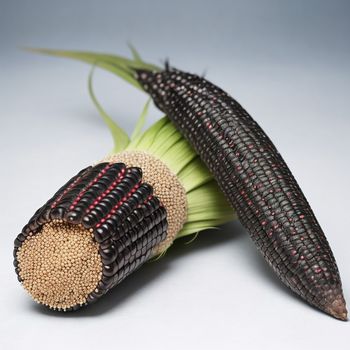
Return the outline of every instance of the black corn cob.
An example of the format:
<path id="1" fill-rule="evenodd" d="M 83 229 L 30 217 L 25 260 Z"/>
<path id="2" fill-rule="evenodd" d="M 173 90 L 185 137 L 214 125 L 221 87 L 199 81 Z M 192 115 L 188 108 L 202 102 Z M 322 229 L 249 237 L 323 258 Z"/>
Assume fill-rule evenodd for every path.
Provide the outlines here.
<path id="1" fill-rule="evenodd" d="M 168 68 L 160 72 L 136 69 L 136 79 L 151 96 L 156 104 L 175 124 L 193 146 L 213 174 L 231 204 L 235 208 L 242 223 L 247 229 L 258 248 L 283 282 L 301 297 L 313 305 L 337 318 L 345 320 L 347 315 L 338 268 L 326 238 L 298 184 L 281 156 L 271 141 L 261 128 L 242 107 L 239 103 L 222 90 L 201 77 L 173 69 Z"/>
<path id="2" fill-rule="evenodd" d="M 166 237 L 167 227 L 166 210 L 157 198 L 152 193 L 153 189 L 150 185 L 142 181 L 142 172 L 140 168 L 134 167 L 127 168 L 123 163 L 101 163 L 95 166 L 86 168 L 80 172 L 61 188 L 57 192 L 46 204 L 37 211 L 15 240 L 14 257 L 14 263 L 19 280 L 22 282 L 17 254 L 24 241 L 30 236 L 35 235 L 40 232 L 44 224 L 54 221 L 60 221 L 75 225 L 80 225 L 92 232 L 95 241 L 99 244 L 99 253 L 102 263 L 102 277 L 95 289 L 87 297 L 86 304 L 93 302 L 119 283 L 151 257 L 153 249 Z M 74 305 L 65 311 L 75 310 L 82 305 Z"/>

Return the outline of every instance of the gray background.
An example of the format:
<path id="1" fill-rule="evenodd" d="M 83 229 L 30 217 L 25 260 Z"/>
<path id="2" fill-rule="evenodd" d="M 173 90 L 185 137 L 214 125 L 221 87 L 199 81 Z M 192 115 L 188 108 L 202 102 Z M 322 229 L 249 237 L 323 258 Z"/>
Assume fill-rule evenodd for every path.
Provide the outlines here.
<path id="1" fill-rule="evenodd" d="M 301 185 L 329 239 L 341 271 L 346 299 L 350 300 L 349 209 L 349 160 L 350 8 L 349 1 L 99 1 L 0 1 L 0 111 L 1 125 L 0 146 L 1 168 L 0 323 L 0 345 L 1 349 L 65 348 L 90 349 L 181 349 L 301 349 L 346 347 L 350 339 L 349 323 L 337 321 L 310 307 L 292 295 L 277 279 L 258 254 L 243 228 L 237 223 L 226 225 L 223 230 L 204 232 L 191 244 L 185 246 L 186 239 L 178 242 L 162 260 L 147 264 L 97 304 L 73 314 L 51 313 L 33 303 L 17 282 L 12 265 L 12 246 L 14 237 L 32 214 L 63 182 L 84 166 L 102 157 L 112 147 L 111 138 L 88 97 L 86 86 L 89 67 L 80 63 L 29 54 L 19 50 L 20 46 L 80 49 L 127 54 L 126 42 L 130 40 L 148 60 L 157 63 L 169 57 L 173 65 L 198 73 L 206 72 L 209 79 L 219 84 L 241 102 L 274 140 Z M 95 80 L 96 93 L 108 112 L 130 131 L 146 99 L 144 95 L 106 72 L 98 71 Z M 159 119 L 160 113 L 153 108 L 149 122 Z"/>

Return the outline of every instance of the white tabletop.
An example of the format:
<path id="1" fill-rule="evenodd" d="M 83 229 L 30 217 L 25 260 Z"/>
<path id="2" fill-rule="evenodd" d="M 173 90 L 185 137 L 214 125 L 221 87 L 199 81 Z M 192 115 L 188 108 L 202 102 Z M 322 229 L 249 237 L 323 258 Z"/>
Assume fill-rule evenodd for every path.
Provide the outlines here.
<path id="1" fill-rule="evenodd" d="M 198 73 L 207 72 L 206 77 L 221 86 L 239 100 L 272 138 L 298 180 L 330 242 L 342 276 L 345 296 L 350 304 L 349 165 L 350 138 L 349 97 L 350 76 L 349 5 L 344 2 L 292 1 L 288 6 L 276 1 L 214 2 L 148 2 L 68 1 L 50 2 L 44 1 L 12 2 L 0 6 L 0 144 L 2 197 L 0 203 L 2 242 L 0 246 L 0 349 L 15 349 L 79 349 L 314 349 L 345 348 L 350 340 L 350 323 L 338 321 L 314 309 L 296 297 L 284 287 L 263 260 L 239 223 L 227 224 L 221 231 L 205 231 L 191 244 L 185 245 L 186 239 L 178 241 L 162 259 L 145 265 L 96 304 L 75 313 L 53 313 L 33 303 L 17 281 L 12 264 L 13 240 L 34 211 L 61 185 L 81 168 L 101 158 L 113 146 L 108 132 L 89 99 L 87 91 L 88 65 L 25 53 L 16 47 L 23 46 L 87 49 L 127 54 L 126 41 L 130 39 L 146 58 L 156 63 L 169 56 L 171 63 L 183 69 Z M 95 80 L 96 94 L 110 114 L 125 128 L 130 131 L 147 97 L 108 73 L 98 71 Z M 153 108 L 148 124 L 162 115 Z"/>

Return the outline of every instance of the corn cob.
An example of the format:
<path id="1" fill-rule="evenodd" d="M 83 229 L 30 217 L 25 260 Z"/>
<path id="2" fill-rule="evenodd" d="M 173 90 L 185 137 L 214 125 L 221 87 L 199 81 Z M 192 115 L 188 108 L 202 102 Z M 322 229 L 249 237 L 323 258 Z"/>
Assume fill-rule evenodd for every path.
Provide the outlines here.
<path id="1" fill-rule="evenodd" d="M 100 67 L 109 70 L 149 93 L 159 109 L 165 113 L 190 142 L 214 176 L 231 205 L 236 209 L 239 218 L 265 259 L 285 284 L 302 298 L 314 306 L 339 319 L 344 320 L 348 318 L 339 273 L 333 254 L 325 236 L 306 199 L 283 159 L 271 141 L 261 128 L 241 106 L 238 102 L 222 90 L 201 77 L 166 67 L 165 70 L 142 63 L 139 59 L 130 60 L 116 56 L 81 52 L 38 50 L 44 53 L 73 58 L 92 63 L 98 59 Z"/>
<path id="2" fill-rule="evenodd" d="M 218 189 L 212 177 L 186 141 L 167 118 L 162 119 L 153 125 L 145 132 L 141 133 L 138 122 L 132 140 L 106 115 L 103 115 L 116 141 L 114 151 L 100 162 L 81 171 L 61 188 L 57 192 L 48 202 L 37 211 L 15 240 L 14 263 L 19 281 L 37 302 L 56 310 L 71 311 L 92 303 L 118 284 L 150 258 L 163 255 L 176 238 L 191 234 L 233 219 L 232 210 Z M 92 97 L 101 112 L 101 108 L 91 90 Z"/>
<path id="3" fill-rule="evenodd" d="M 340 278 L 337 266 L 329 244 L 306 199 L 283 159 L 271 141 L 261 128 L 235 100 L 219 88 L 201 77 L 176 70 L 168 70 L 158 73 L 137 69 L 136 77 L 143 87 L 152 97 L 155 103 L 175 124 L 193 146 L 214 176 L 228 200 L 237 211 L 238 217 L 265 258 L 283 282 L 306 301 L 337 318 L 345 320 L 347 316 Z"/>
<path id="4" fill-rule="evenodd" d="M 152 187 L 142 180 L 141 169 L 134 167 L 127 168 L 123 163 L 102 163 L 85 169 L 60 189 L 29 221 L 15 241 L 15 264 L 19 279 L 37 301 L 54 308 L 69 310 L 75 309 L 85 303 L 91 303 L 100 297 L 130 274 L 151 256 L 154 249 L 166 236 L 167 228 L 167 212 L 157 197 L 152 195 Z M 61 260 L 62 272 L 57 269 L 58 258 L 54 254 L 59 244 L 68 244 L 67 253 Z M 39 254 L 42 255 L 41 274 L 36 271 L 39 267 L 35 266 L 40 260 Z M 84 260 L 83 263 L 77 264 L 77 256 Z M 71 292 L 68 296 L 65 292 L 68 284 Z M 76 282 L 83 275 L 83 280 Z M 62 235 L 62 241 L 57 236 Z M 38 245 L 42 248 L 38 251 Z"/>

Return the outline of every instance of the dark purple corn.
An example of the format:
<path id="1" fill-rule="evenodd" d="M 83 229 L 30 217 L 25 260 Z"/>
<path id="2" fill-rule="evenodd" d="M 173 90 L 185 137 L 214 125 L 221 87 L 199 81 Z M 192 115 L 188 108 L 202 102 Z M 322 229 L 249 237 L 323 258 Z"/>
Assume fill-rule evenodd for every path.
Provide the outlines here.
<path id="1" fill-rule="evenodd" d="M 172 69 L 167 69 L 160 72 L 153 72 L 145 70 L 137 70 L 136 78 L 151 96 L 156 104 L 175 124 L 193 146 L 213 174 L 230 203 L 236 210 L 240 219 L 264 257 L 284 283 L 307 302 L 339 319 L 346 320 L 347 314 L 338 268 L 328 242 L 305 197 L 283 159 L 271 141 L 261 128 L 242 107 L 239 103 L 222 90 L 201 77 Z"/>
<path id="2" fill-rule="evenodd" d="M 42 207 L 37 211 L 15 240 L 14 263 L 19 280 L 36 300 L 53 308 L 69 311 L 95 301 L 143 264 L 146 260 L 150 258 L 155 247 L 166 238 L 167 226 L 166 210 L 157 198 L 152 194 L 153 190 L 150 185 L 142 181 L 142 173 L 140 168 L 132 167 L 127 168 L 123 163 L 101 163 L 95 166 L 84 169 L 67 183 Z M 49 249 L 50 245 L 45 245 L 41 242 L 37 249 L 42 249 L 39 253 L 33 252 L 26 248 L 32 254 L 27 263 L 22 262 L 25 271 L 21 271 L 21 262 L 18 258 L 25 241 L 29 243 L 49 225 L 57 224 L 68 228 L 64 232 L 69 234 L 69 228 L 76 227 L 86 233 L 98 248 L 98 253 L 101 264 L 101 272 L 96 286 L 84 297 L 82 302 L 70 306 L 68 300 L 73 300 L 68 294 L 77 293 L 73 288 L 53 303 L 54 296 L 57 286 L 47 291 L 45 287 L 49 281 L 51 286 L 44 264 L 40 259 L 44 249 Z M 85 263 L 85 256 L 79 256 L 76 261 Z M 62 244 L 77 244 L 71 241 L 63 239 Z M 75 257 L 67 259 L 69 265 Z M 62 251 L 58 253 L 63 256 L 66 249 Z M 22 250 L 22 260 L 26 259 Z M 32 268 L 34 258 L 36 268 Z M 35 296 L 30 292 L 35 288 Z M 39 291 L 37 284 L 42 285 Z M 65 263 L 60 268 L 66 268 Z M 36 285 L 32 281 L 34 277 Z"/>

